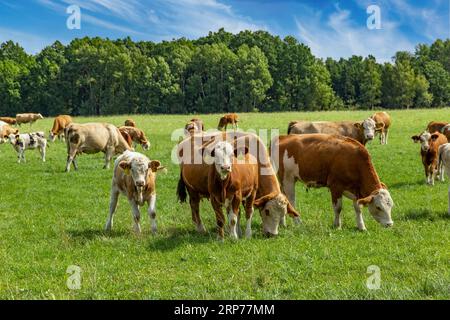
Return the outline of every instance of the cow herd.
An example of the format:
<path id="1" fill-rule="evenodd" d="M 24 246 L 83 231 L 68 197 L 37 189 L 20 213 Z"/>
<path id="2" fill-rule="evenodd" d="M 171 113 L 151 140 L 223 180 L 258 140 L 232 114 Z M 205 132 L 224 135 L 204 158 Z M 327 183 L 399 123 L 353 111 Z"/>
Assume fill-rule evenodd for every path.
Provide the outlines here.
<path id="1" fill-rule="evenodd" d="M 286 226 L 286 216 L 291 216 L 296 224 L 300 222 L 300 214 L 296 207 L 295 183 L 300 181 L 308 188 L 326 187 L 330 190 L 332 206 L 334 211 L 334 226 L 340 229 L 342 225 L 342 198 L 352 199 L 358 230 L 366 230 L 361 208 L 366 205 L 372 217 L 385 228 L 393 225 L 391 214 L 394 203 L 386 185 L 381 181 L 372 163 L 370 155 L 365 145 L 379 134 L 381 144 L 387 144 L 391 122 L 390 116 L 385 112 L 379 112 L 364 120 L 359 122 L 345 121 L 336 122 L 322 121 L 295 121 L 288 124 L 288 134 L 274 137 L 268 147 L 257 135 L 238 130 L 239 117 L 235 114 L 228 114 L 219 119 L 218 130 L 206 131 L 202 120 L 194 117 L 185 126 L 185 135 L 176 147 L 176 157 L 180 167 L 180 176 L 176 192 L 179 202 L 189 202 L 194 224 L 198 232 L 206 232 L 200 214 L 200 200 L 208 199 L 215 214 L 219 241 L 224 239 L 226 219 L 228 221 L 230 238 L 237 239 L 243 235 L 240 226 L 241 204 L 246 218 L 245 237 L 251 238 L 254 209 L 258 209 L 261 215 L 263 233 L 268 236 L 277 236 L 279 225 Z M 78 171 L 77 156 L 84 153 L 89 154 L 103 152 L 105 156 L 104 168 L 108 169 L 114 156 L 118 156 L 114 164 L 109 213 L 105 229 L 111 231 L 119 195 L 126 196 L 131 206 L 135 232 L 140 234 L 140 207 L 147 203 L 152 232 L 156 233 L 156 174 L 166 168 L 159 162 L 133 150 L 139 145 L 145 150 L 149 150 L 150 144 L 143 131 L 137 127 L 135 121 L 129 119 L 120 127 L 106 123 L 94 123 L 76 124 L 70 116 L 62 115 L 56 118 L 48 136 L 48 141 L 65 140 L 67 147 L 67 160 L 65 169 L 68 173 L 72 166 Z M 443 181 L 445 171 L 450 175 L 450 123 L 431 122 L 425 131 L 412 137 L 413 141 L 421 144 L 420 152 L 428 184 L 434 184 L 436 176 Z M 24 123 L 32 124 L 43 117 L 39 114 L 18 114 L 16 118 L 0 117 L 0 143 L 9 142 L 17 153 L 19 163 L 24 162 L 26 149 L 38 149 L 45 163 L 47 143 L 44 132 L 20 133 L 17 127 Z M 449 215 L 450 211 L 450 192 L 449 188 Z M 233 130 L 226 130 L 230 124 Z"/>

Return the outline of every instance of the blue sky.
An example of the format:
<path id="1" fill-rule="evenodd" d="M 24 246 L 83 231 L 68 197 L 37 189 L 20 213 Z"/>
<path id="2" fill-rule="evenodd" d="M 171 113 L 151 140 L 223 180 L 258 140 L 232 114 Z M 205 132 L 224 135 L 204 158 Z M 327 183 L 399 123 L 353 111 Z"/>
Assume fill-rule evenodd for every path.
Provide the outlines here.
<path id="1" fill-rule="evenodd" d="M 365 56 L 372 53 L 379 61 L 389 61 L 395 52 L 401 50 L 413 51 L 417 43 L 431 43 L 437 38 L 450 38 L 450 0 L 340 0 L 198 0 L 4 0 L 0 0 L 0 42 L 10 39 L 19 42 L 29 53 L 35 53 L 58 39 L 67 45 L 73 38 L 88 36 L 99 36 L 114 39 L 129 36 L 135 40 L 146 40 L 159 41 L 182 37 L 196 38 L 223 27 L 228 31 L 235 33 L 245 29 L 257 30 L 262 29 L 281 36 L 291 35 L 310 46 L 315 55 L 325 58 L 329 56 L 336 58 L 350 56 L 354 54 Z M 70 4 L 78 4 L 81 9 L 81 30 L 69 30 L 66 26 L 67 15 L 66 10 Z M 368 5 L 378 5 L 381 10 L 381 30 L 369 30 L 366 25 Z"/>

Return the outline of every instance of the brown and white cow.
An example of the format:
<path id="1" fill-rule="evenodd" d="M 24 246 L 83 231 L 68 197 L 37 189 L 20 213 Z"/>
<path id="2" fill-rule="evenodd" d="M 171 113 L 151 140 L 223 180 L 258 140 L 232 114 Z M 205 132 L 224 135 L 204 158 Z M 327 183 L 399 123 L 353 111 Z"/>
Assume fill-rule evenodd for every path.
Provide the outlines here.
<path id="1" fill-rule="evenodd" d="M 19 130 L 15 128 L 12 128 L 8 123 L 1 121 L 0 122 L 0 144 L 5 143 L 11 134 L 13 134 L 15 135 L 19 133 Z"/>
<path id="2" fill-rule="evenodd" d="M 443 128 L 449 124 L 448 122 L 431 121 L 427 126 L 426 131 L 430 132 L 431 133 L 438 132 L 442 133 Z"/>
<path id="3" fill-rule="evenodd" d="M 24 113 L 22 114 L 17 114 L 16 117 L 17 124 L 20 126 L 20 125 L 25 123 L 29 123 L 31 128 L 33 123 L 37 121 L 37 120 L 44 119 L 44 118 L 39 112 L 38 114 L 34 113 Z"/>
<path id="4" fill-rule="evenodd" d="M 438 162 L 439 174 L 442 182 L 443 180 L 444 182 L 444 172 L 446 173 L 449 178 L 450 178 L 450 143 L 446 143 L 446 144 L 441 145 L 438 152 L 439 156 L 439 164 Z M 449 185 L 448 194 L 448 213 L 450 216 L 450 187 Z"/>
<path id="5" fill-rule="evenodd" d="M 133 142 L 137 145 L 137 144 L 141 145 L 144 150 L 149 150 L 149 149 L 151 145 L 147 138 L 146 138 L 145 134 L 142 130 L 135 127 L 127 126 L 123 126 L 118 128 L 121 133 L 127 133 L 131 138 Z"/>
<path id="6" fill-rule="evenodd" d="M 426 131 L 421 134 L 410 137 L 416 143 L 420 142 L 421 146 L 421 157 L 425 172 L 426 178 L 426 183 L 430 185 L 434 185 L 435 177 L 438 172 L 438 156 L 439 147 L 444 144 L 448 142 L 446 137 L 442 134 L 438 132 L 431 133 Z"/>
<path id="7" fill-rule="evenodd" d="M 17 124 L 17 120 L 15 118 L 7 117 L 0 117 L 0 121 L 2 121 L 10 125 L 15 125 Z"/>
<path id="8" fill-rule="evenodd" d="M 196 227 L 198 232 L 205 232 L 205 228 L 200 217 L 199 206 L 201 198 L 209 198 L 208 181 L 209 164 L 204 161 L 203 152 L 205 145 L 211 148 L 220 141 L 227 141 L 239 147 L 243 146 L 249 149 L 249 154 L 256 158 L 258 163 L 258 188 L 254 205 L 259 209 L 263 223 L 263 230 L 266 235 L 278 235 L 278 225 L 284 223 L 286 214 L 291 215 L 296 223 L 300 222 L 299 214 L 289 203 L 286 197 L 282 192 L 275 173 L 270 162 L 267 150 L 264 144 L 256 135 L 242 132 L 215 133 L 191 136 L 185 139 L 178 145 L 177 150 L 178 160 L 180 163 L 180 177 L 177 190 L 178 199 L 182 202 L 186 202 L 188 193 L 192 215 L 192 219 Z"/>
<path id="9" fill-rule="evenodd" d="M 388 144 L 388 139 L 389 129 L 391 125 L 391 119 L 390 115 L 386 112 L 378 112 L 373 115 L 372 116 L 371 118 L 375 121 L 376 127 L 375 131 L 380 134 L 380 144 L 384 145 Z"/>
<path id="10" fill-rule="evenodd" d="M 45 162 L 47 144 L 47 140 L 45 139 L 44 132 L 33 132 L 35 133 L 17 134 L 10 134 L 9 139 L 10 143 L 18 154 L 18 163 L 24 162 L 26 161 L 25 156 L 25 151 L 28 150 L 38 149 L 41 155 L 42 162 Z"/>
<path id="11" fill-rule="evenodd" d="M 228 125 L 231 124 L 232 126 L 235 130 L 238 128 L 238 124 L 239 120 L 238 115 L 235 113 L 229 113 L 231 114 L 227 114 L 220 118 L 218 126 L 218 130 L 227 130 Z"/>
<path id="12" fill-rule="evenodd" d="M 72 123 L 73 123 L 72 117 L 68 115 L 58 115 L 54 120 L 53 126 L 51 130 L 50 129 L 49 140 L 53 143 L 56 139 L 57 136 L 59 140 L 63 140 L 65 139 L 64 135 L 64 131 L 67 126 Z"/>
<path id="13" fill-rule="evenodd" d="M 105 230 L 109 232 L 112 228 L 113 224 L 113 216 L 116 210 L 119 196 L 120 193 L 126 196 L 132 209 L 132 214 L 134 222 L 134 229 L 136 233 L 141 233 L 140 218 L 140 207 L 147 203 L 148 205 L 148 213 L 151 224 L 151 232 L 155 234 L 157 230 L 156 219 L 156 172 L 163 169 L 160 162 L 156 160 L 152 161 L 142 154 L 130 151 L 126 151 L 116 159 L 115 163 L 111 189 L 110 208 L 109 215 L 106 223 Z"/>
<path id="14" fill-rule="evenodd" d="M 76 171 L 78 167 L 76 159 L 77 155 L 84 153 L 89 154 L 94 154 L 100 152 L 105 153 L 105 163 L 104 168 L 109 169 L 111 160 L 114 155 L 122 153 L 127 150 L 133 150 L 131 148 L 121 134 L 118 128 L 112 124 L 102 123 L 93 123 L 79 124 L 71 123 L 65 130 L 68 156 L 66 166 L 66 172 L 70 172 L 70 166 L 72 162 Z"/>
<path id="15" fill-rule="evenodd" d="M 124 124 L 124 126 L 131 127 L 137 127 L 136 123 L 135 121 L 131 119 L 127 119 Z"/>
<path id="16" fill-rule="evenodd" d="M 192 118 L 185 126 L 185 133 L 186 135 L 190 135 L 203 132 L 204 130 L 204 126 L 203 121 L 197 118 Z"/>
<path id="17" fill-rule="evenodd" d="M 334 122 L 330 121 L 295 121 L 290 123 L 288 127 L 288 134 L 310 134 L 319 133 L 336 135 L 340 135 L 352 138 L 358 141 L 364 145 L 369 141 L 373 140 L 374 136 L 375 136 L 376 124 L 374 120 L 369 118 L 361 122 L 347 121 L 338 121 Z"/>
<path id="18" fill-rule="evenodd" d="M 330 190 L 335 215 L 334 226 L 340 228 L 342 224 L 341 219 L 342 201 L 343 195 L 353 200 L 356 217 L 357 226 L 361 231 L 366 230 L 361 209 L 361 205 L 367 206 L 374 219 L 385 227 L 392 226 L 391 212 L 393 201 L 389 192 L 379 178 L 372 163 L 368 151 L 358 142 L 350 138 L 336 135 L 318 134 L 306 134 L 304 135 L 288 135 L 274 138 L 271 148 L 274 165 L 278 165 L 278 174 L 283 190 L 287 195 L 292 205 L 295 206 L 295 182 L 302 181 L 306 186 L 315 188 L 326 187 Z"/>

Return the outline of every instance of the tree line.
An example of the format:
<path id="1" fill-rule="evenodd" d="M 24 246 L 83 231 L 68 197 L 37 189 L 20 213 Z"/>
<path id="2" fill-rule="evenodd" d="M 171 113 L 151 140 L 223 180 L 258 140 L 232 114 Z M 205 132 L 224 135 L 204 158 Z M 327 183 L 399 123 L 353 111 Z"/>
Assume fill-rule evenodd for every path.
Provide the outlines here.
<path id="1" fill-rule="evenodd" d="M 450 40 L 437 40 L 431 45 L 418 45 L 414 53 L 397 51 L 391 62 L 378 63 L 373 56 L 364 57 L 358 56 L 337 60 L 316 58 L 308 47 L 289 35 L 283 39 L 264 31 L 244 31 L 234 35 L 221 29 L 196 40 L 180 39 L 155 43 L 147 41 L 134 42 L 129 38 L 114 40 L 98 38 L 88 38 L 76 39 L 66 46 L 57 41 L 35 55 L 30 55 L 18 44 L 12 41 L 4 42 L 0 48 L 0 116 L 12 116 L 21 112 L 39 112 L 47 116 L 60 114 L 87 115 L 178 113 L 202 113 L 300 111 L 384 108 L 388 109 L 441 107 L 450 106 Z"/>

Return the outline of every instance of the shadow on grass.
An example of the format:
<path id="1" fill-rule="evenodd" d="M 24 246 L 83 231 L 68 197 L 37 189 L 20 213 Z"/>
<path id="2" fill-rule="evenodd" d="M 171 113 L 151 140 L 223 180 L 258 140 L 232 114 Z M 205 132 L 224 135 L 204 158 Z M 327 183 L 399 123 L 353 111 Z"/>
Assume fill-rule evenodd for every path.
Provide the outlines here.
<path id="1" fill-rule="evenodd" d="M 104 230 L 100 229 L 85 229 L 83 230 L 71 230 L 67 231 L 67 232 L 71 238 L 77 241 L 84 242 L 90 241 L 100 237 L 104 237 L 115 238 L 123 237 L 129 235 L 129 232 L 127 232 L 123 230 L 116 230 L 118 231 L 113 230 L 110 232 L 105 232 Z"/>
<path id="2" fill-rule="evenodd" d="M 389 184 L 388 187 L 390 189 L 399 189 L 403 187 L 414 186 L 422 185 L 426 185 L 426 184 L 423 178 L 422 180 L 418 180 L 414 182 L 406 182 L 406 181 L 394 183 L 395 184 Z"/>
<path id="3" fill-rule="evenodd" d="M 166 233 L 156 239 L 151 241 L 148 246 L 149 250 L 166 251 L 170 251 L 175 249 L 181 245 L 186 243 L 193 244 L 203 244 L 210 243 L 215 240 L 216 235 L 215 230 L 208 230 L 207 233 L 201 234 L 194 230 L 188 230 L 174 227 L 176 228 L 169 228 Z"/>
<path id="4" fill-rule="evenodd" d="M 450 220 L 450 215 L 446 212 L 441 212 L 437 213 L 432 211 L 428 209 L 412 209 L 408 211 L 407 211 L 402 220 L 411 220 L 422 221 L 429 220 L 427 221 L 444 220 Z"/>

